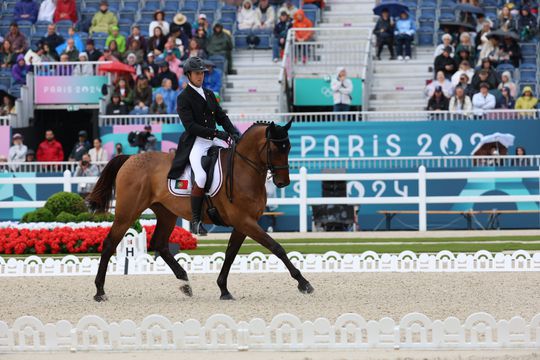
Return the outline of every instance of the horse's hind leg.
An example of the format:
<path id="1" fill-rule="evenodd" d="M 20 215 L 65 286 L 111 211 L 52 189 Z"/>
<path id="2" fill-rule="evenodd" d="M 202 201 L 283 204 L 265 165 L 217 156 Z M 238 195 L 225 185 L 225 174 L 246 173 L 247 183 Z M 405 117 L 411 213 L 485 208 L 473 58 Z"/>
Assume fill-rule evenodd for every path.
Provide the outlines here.
<path id="1" fill-rule="evenodd" d="M 186 295 L 192 297 L 192 290 L 188 278 L 187 273 L 176 260 L 170 251 L 168 245 L 170 235 L 176 224 L 177 216 L 162 205 L 158 203 L 151 206 L 151 208 L 156 215 L 157 221 L 156 228 L 151 241 L 154 244 L 155 248 L 163 259 L 171 269 L 175 275 L 181 282 L 180 290 Z"/>
<path id="2" fill-rule="evenodd" d="M 246 235 L 239 232 L 234 228 L 229 240 L 229 241 L 225 256 L 225 259 L 221 270 L 217 280 L 217 283 L 221 291 L 221 295 L 220 300 L 235 300 L 228 290 L 227 285 L 227 280 L 229 273 L 231 267 L 238 252 L 246 237 Z"/>

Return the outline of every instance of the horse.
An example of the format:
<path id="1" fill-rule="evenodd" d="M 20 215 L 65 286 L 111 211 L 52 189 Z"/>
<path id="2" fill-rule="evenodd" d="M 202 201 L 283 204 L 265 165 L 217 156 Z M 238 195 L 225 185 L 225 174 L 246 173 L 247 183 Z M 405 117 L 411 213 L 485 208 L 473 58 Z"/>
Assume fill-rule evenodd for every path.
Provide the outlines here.
<path id="1" fill-rule="evenodd" d="M 220 300 L 235 300 L 227 287 L 227 280 L 231 266 L 247 235 L 266 248 L 283 262 L 290 274 L 298 283 L 298 289 L 301 293 L 310 294 L 315 290 L 289 259 L 283 247 L 263 230 L 257 222 L 265 209 L 267 199 L 265 185 L 267 175 L 269 171 L 276 186 L 282 188 L 290 185 L 288 157 L 291 148 L 288 133 L 293 120 L 282 126 L 272 123 L 256 123 L 247 129 L 235 145 L 222 150 L 220 154 L 223 167 L 223 177 L 230 186 L 222 186 L 212 200 L 224 223 L 232 227 L 223 265 L 216 283 L 221 291 Z M 168 245 L 168 240 L 179 216 L 190 221 L 191 215 L 190 197 L 176 197 L 170 194 L 167 185 L 167 175 L 173 160 L 173 155 L 159 152 L 147 152 L 132 156 L 120 155 L 114 158 L 106 165 L 93 190 L 86 199 L 90 209 L 95 212 L 107 212 L 115 189 L 116 203 L 114 220 L 110 230 L 104 241 L 98 271 L 95 279 L 96 293 L 94 300 L 99 302 L 108 300 L 104 290 L 106 273 L 109 261 L 119 243 L 128 229 L 146 209 L 150 208 L 155 214 L 157 220 L 156 227 L 149 245 L 158 252 L 180 282 L 180 289 L 183 294 L 189 297 L 193 295 L 187 273 L 170 252 Z M 204 210 L 203 223 L 212 223 Z"/>

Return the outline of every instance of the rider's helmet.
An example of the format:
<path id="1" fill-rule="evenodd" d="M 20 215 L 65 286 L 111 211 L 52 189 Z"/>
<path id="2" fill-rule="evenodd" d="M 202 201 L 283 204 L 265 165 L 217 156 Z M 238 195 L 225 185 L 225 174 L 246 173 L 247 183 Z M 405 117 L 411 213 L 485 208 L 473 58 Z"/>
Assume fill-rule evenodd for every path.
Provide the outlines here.
<path id="1" fill-rule="evenodd" d="M 198 71 L 207 72 L 208 70 L 205 64 L 204 60 L 199 57 L 191 57 L 184 63 L 183 68 L 185 74 L 186 74 L 193 71 Z"/>

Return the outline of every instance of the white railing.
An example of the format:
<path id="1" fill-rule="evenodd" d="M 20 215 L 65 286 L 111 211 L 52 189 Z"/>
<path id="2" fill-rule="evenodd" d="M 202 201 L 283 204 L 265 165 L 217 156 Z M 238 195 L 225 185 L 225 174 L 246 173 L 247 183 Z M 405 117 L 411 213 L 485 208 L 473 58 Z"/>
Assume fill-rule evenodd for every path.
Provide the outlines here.
<path id="1" fill-rule="evenodd" d="M 373 111 L 347 112 L 343 112 L 337 113 L 333 112 L 279 113 L 251 113 L 227 114 L 233 123 L 249 123 L 257 121 L 264 121 L 285 122 L 292 119 L 297 122 L 349 122 L 372 121 L 437 121 L 480 120 L 484 121 L 495 120 L 536 119 L 540 119 L 540 114 L 539 110 L 494 110 L 481 116 L 466 115 L 447 111 L 429 112 L 431 111 L 416 111 L 382 112 Z M 99 115 L 99 126 L 128 125 L 157 124 L 180 124 L 181 122 L 178 115 Z"/>
<path id="2" fill-rule="evenodd" d="M 312 321 L 305 321 L 293 314 L 281 313 L 266 321 L 260 318 L 238 321 L 225 314 L 215 314 L 202 322 L 195 319 L 187 319 L 181 322 L 175 322 L 162 315 L 148 315 L 140 323 L 127 319 L 120 322 L 109 322 L 95 314 L 81 317 L 75 325 L 65 319 L 52 323 L 44 323 L 34 316 L 23 316 L 16 319 L 10 324 L 0 320 L 0 353 L 31 351 L 120 351 L 149 350 L 208 350 L 231 351 L 265 350 L 282 351 L 317 350 L 357 350 L 374 348 L 389 349 L 447 349 L 538 349 L 540 345 L 540 314 L 536 314 L 529 321 L 518 315 L 508 320 L 499 320 L 485 312 L 473 313 L 462 321 L 454 316 L 444 319 L 432 319 L 421 313 L 410 313 L 397 320 L 387 317 L 371 320 L 355 313 L 343 313 L 334 321 L 321 317 Z"/>
<path id="3" fill-rule="evenodd" d="M 10 117 L 8 116 L 0 116 L 0 126 L 10 126 Z"/>
<path id="4" fill-rule="evenodd" d="M 301 168 L 299 174 L 290 174 L 291 181 L 299 181 L 298 197 L 288 198 L 268 198 L 267 205 L 294 205 L 299 207 L 299 232 L 308 232 L 308 207 L 315 205 L 332 205 L 341 204 L 345 205 L 382 204 L 414 205 L 418 206 L 418 231 L 427 231 L 427 205 L 434 204 L 479 203 L 504 203 L 527 202 L 540 202 L 540 195 L 501 195 L 467 196 L 452 195 L 448 196 L 427 196 L 428 180 L 497 179 L 536 179 L 540 181 L 540 167 L 530 171 L 449 172 L 427 172 L 425 166 L 420 166 L 417 172 L 403 173 L 366 173 L 328 174 L 308 174 L 305 167 Z M 308 181 L 367 181 L 378 181 L 385 180 L 397 181 L 402 180 L 416 181 L 418 185 L 418 195 L 410 196 L 404 193 L 400 196 L 384 197 L 308 197 Z M 70 171 L 65 171 L 63 177 L 11 178 L 0 178 L 0 185 L 5 184 L 63 184 L 64 191 L 70 192 L 72 184 L 85 183 L 91 183 L 97 181 L 97 177 L 72 177 Z M 44 206 L 45 201 L 0 201 L 0 208 L 32 208 Z"/>
<path id="5" fill-rule="evenodd" d="M 540 272 L 540 253 L 531 253 L 521 250 L 509 254 L 497 253 L 482 250 L 472 254 L 459 253 L 455 254 L 449 251 L 442 251 L 435 254 L 419 254 L 409 251 L 404 251 L 398 254 L 378 254 L 372 251 L 368 251 L 358 254 L 340 254 L 334 251 L 323 254 L 302 254 L 298 252 L 288 252 L 288 258 L 302 272 L 328 273 L 333 272 L 358 273 L 375 272 L 398 272 L 402 273 L 421 272 Z M 0 276 L 7 277 L 66 276 L 93 276 L 97 273 L 100 259 L 96 257 L 91 258 L 83 256 L 67 255 L 62 258 L 32 255 L 21 259 L 0 257 Z M 248 255 L 237 255 L 231 268 L 232 273 L 280 273 L 288 271 L 281 260 L 273 255 L 268 255 L 258 252 L 254 252 Z M 220 272 L 226 255 L 220 251 L 212 255 L 202 256 L 191 256 L 185 253 L 175 254 L 175 260 L 190 274 L 215 274 Z M 129 274 L 138 275 L 157 275 L 172 274 L 171 270 L 161 257 L 156 258 L 150 254 L 140 254 L 128 263 Z M 121 258 L 113 256 L 108 264 L 108 275 L 126 275 L 126 262 Z M 144 245 L 147 237 L 144 233 Z"/>
<path id="6" fill-rule="evenodd" d="M 101 61 L 89 62 L 91 61 L 83 62 L 77 61 L 75 62 L 42 62 L 34 65 L 34 76 L 89 76 L 100 75 L 99 66 L 110 63 L 112 61 Z"/>

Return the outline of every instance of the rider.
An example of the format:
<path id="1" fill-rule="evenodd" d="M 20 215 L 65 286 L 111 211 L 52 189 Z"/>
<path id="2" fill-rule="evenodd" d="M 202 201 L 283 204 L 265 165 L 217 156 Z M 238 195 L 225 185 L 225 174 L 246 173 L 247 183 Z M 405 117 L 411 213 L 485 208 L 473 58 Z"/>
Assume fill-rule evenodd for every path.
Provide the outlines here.
<path id="1" fill-rule="evenodd" d="M 186 131 L 181 137 L 173 165 L 169 173 L 168 178 L 178 178 L 182 173 L 189 160 L 194 173 L 194 181 L 191 196 L 192 215 L 191 230 L 195 235 L 206 235 L 207 232 L 202 223 L 201 210 L 204 197 L 204 190 L 207 176 L 201 164 L 201 158 L 206 155 L 208 150 L 211 146 L 216 145 L 215 138 L 227 141 L 229 136 L 237 141 L 239 134 L 217 101 L 213 91 L 202 87 L 204 79 L 204 73 L 208 71 L 203 60 L 198 57 L 191 57 L 183 65 L 184 74 L 189 81 L 188 85 L 182 93 L 177 97 L 177 111 Z M 226 131 L 216 130 L 216 124 L 221 125 Z"/>

